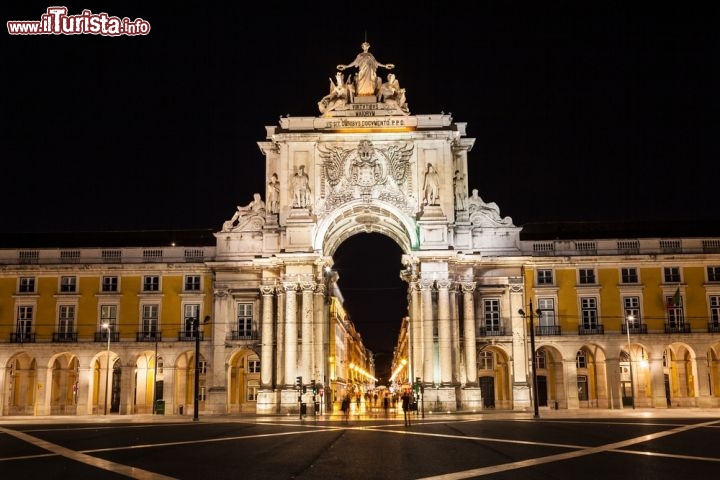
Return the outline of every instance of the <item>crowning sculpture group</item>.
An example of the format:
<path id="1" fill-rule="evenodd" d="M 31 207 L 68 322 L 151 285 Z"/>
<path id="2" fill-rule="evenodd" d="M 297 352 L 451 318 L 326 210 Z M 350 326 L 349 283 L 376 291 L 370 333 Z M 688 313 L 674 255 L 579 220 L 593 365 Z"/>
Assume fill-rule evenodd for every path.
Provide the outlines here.
<path id="1" fill-rule="evenodd" d="M 319 112 L 325 116 L 357 101 L 359 97 L 369 98 L 371 102 L 384 104 L 396 114 L 409 115 L 405 89 L 400 87 L 399 81 L 393 73 L 388 73 L 386 83 L 377 74 L 377 68 L 394 69 L 395 65 L 391 63 L 384 64 L 380 62 L 369 52 L 370 44 L 364 41 L 361 46 L 362 50 L 350 64 L 338 64 L 334 81 L 331 77 L 329 93 L 318 102 Z M 238 207 L 232 218 L 223 224 L 223 232 L 242 230 L 249 225 L 260 226 L 259 220 L 264 219 L 266 215 L 278 215 L 280 207 L 279 199 L 281 190 L 277 174 L 273 173 L 268 181 L 267 206 L 259 193 L 255 193 L 251 202 L 247 205 Z M 511 225 L 513 220 L 509 217 L 501 218 L 497 204 L 483 202 L 474 189 L 472 198 L 467 197 L 465 186 L 465 177 L 462 172 L 456 171 L 453 179 L 455 210 L 475 214 L 481 214 L 486 222 L 499 225 Z M 294 175 L 289 179 L 292 190 L 292 208 L 301 209 L 311 209 L 313 204 L 310 178 L 305 171 L 305 165 L 299 165 Z M 422 195 L 422 204 L 428 206 L 439 205 L 441 178 L 433 163 L 428 163 L 424 175 Z M 345 78 L 343 71 L 352 67 L 357 68 L 357 72 Z M 253 218 L 259 221 L 250 222 Z"/>

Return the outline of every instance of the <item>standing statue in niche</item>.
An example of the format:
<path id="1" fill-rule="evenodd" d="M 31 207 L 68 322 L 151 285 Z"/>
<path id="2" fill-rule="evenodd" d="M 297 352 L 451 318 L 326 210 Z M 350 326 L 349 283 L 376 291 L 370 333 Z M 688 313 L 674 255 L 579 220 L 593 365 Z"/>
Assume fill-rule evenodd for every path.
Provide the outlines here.
<path id="1" fill-rule="evenodd" d="M 354 87 L 349 83 L 345 83 L 343 74 L 340 72 L 336 72 L 336 81 L 334 82 L 330 79 L 330 92 L 318 102 L 318 106 L 320 113 L 325 113 L 345 105 L 350 101 L 350 90 Z"/>
<path id="2" fill-rule="evenodd" d="M 439 188 L 440 182 L 439 175 L 434 166 L 430 163 L 428 163 L 425 175 L 423 190 L 424 190 L 424 203 L 427 205 L 438 205 L 439 195 Z"/>
<path id="3" fill-rule="evenodd" d="M 277 174 L 273 173 L 268 183 L 267 203 L 271 214 L 277 214 L 279 211 L 279 204 L 280 184 L 278 179 Z"/>
<path id="4" fill-rule="evenodd" d="M 298 172 L 292 177 L 292 185 L 294 197 L 293 206 L 299 208 L 308 208 L 311 202 L 310 197 L 311 192 L 309 178 L 305 171 L 304 165 L 300 165 L 298 168 Z"/>
<path id="5" fill-rule="evenodd" d="M 466 190 L 464 176 L 459 170 L 456 170 L 453 180 L 454 184 L 455 206 L 456 211 L 462 211 L 466 209 Z"/>
<path id="6" fill-rule="evenodd" d="M 355 94 L 361 96 L 376 96 L 380 88 L 380 80 L 377 75 L 377 68 L 382 67 L 390 70 L 394 68 L 394 64 L 383 64 L 377 61 L 373 55 L 369 52 L 370 44 L 365 41 L 361 46 L 363 52 L 359 53 L 353 62 L 346 65 L 342 64 L 337 65 L 337 70 L 341 71 L 351 67 L 357 67 L 358 71 L 355 77 Z"/>

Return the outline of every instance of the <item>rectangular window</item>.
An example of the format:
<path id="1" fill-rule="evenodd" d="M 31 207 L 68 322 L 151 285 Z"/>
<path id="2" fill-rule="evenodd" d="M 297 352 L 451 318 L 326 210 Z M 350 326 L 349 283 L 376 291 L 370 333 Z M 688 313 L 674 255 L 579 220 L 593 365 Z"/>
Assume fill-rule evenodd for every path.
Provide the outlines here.
<path id="1" fill-rule="evenodd" d="M 708 266 L 707 268 L 707 272 L 708 282 L 720 282 L 720 266 Z"/>
<path id="2" fill-rule="evenodd" d="M 260 360 L 258 359 L 251 359 L 253 360 L 248 360 L 248 373 L 260 373 Z"/>
<path id="3" fill-rule="evenodd" d="M 537 281 L 538 285 L 553 285 L 553 274 L 552 270 L 548 269 L 541 269 L 537 271 Z"/>
<path id="4" fill-rule="evenodd" d="M 494 370 L 494 360 L 493 353 L 489 351 L 485 350 L 478 353 L 478 370 Z"/>
<path id="5" fill-rule="evenodd" d="M 586 355 L 584 350 L 579 350 L 576 355 L 576 368 L 581 369 L 587 368 L 587 360 Z"/>
<path id="6" fill-rule="evenodd" d="M 683 332 L 685 324 L 682 296 L 666 296 L 666 303 L 668 306 L 668 326 L 670 332 Z"/>
<path id="7" fill-rule="evenodd" d="M 159 324 L 159 305 L 155 304 L 144 304 L 142 307 L 142 328 L 141 337 L 148 339 L 152 339 L 157 337 Z"/>
<path id="8" fill-rule="evenodd" d="M 639 297 L 635 296 L 631 296 L 627 297 L 623 297 L 624 319 L 631 330 L 640 328 L 641 323 L 640 306 L 640 302 Z"/>
<path id="9" fill-rule="evenodd" d="M 546 364 L 546 360 L 545 351 L 541 348 L 536 350 L 536 365 L 537 369 L 546 369 L 547 365 Z"/>
<path id="10" fill-rule="evenodd" d="M 596 282 L 595 277 L 595 273 L 594 269 L 579 269 L 579 284 L 595 284 Z"/>
<path id="11" fill-rule="evenodd" d="M 149 276 L 144 276 L 143 281 L 143 291 L 148 292 L 158 292 L 160 289 L 160 277 L 156 275 L 151 275 Z"/>
<path id="12" fill-rule="evenodd" d="M 259 385 L 257 381 L 258 380 L 252 380 L 248 382 L 247 387 L 247 400 L 252 402 L 257 400 L 258 393 L 259 389 Z"/>
<path id="13" fill-rule="evenodd" d="M 195 338 L 196 333 L 195 324 L 195 320 L 198 319 L 198 329 L 199 327 L 200 304 L 184 304 L 184 331 L 185 337 Z"/>
<path id="14" fill-rule="evenodd" d="M 33 306 L 25 305 L 18 306 L 17 329 L 17 333 L 19 339 L 28 340 L 31 338 L 33 325 Z"/>
<path id="15" fill-rule="evenodd" d="M 713 295 L 709 297 L 710 309 L 710 320 L 711 326 L 716 328 L 720 327 L 720 296 Z"/>
<path id="16" fill-rule="evenodd" d="M 72 293 L 76 292 L 77 282 L 77 278 L 74 276 L 62 276 L 60 282 L 60 292 L 67 293 Z"/>
<path id="17" fill-rule="evenodd" d="M 103 276 L 102 279 L 102 292 L 118 292 L 118 276 Z"/>
<path id="18" fill-rule="evenodd" d="M 118 305 L 100 305 L 100 326 L 101 332 L 107 332 L 107 330 L 101 326 L 105 324 L 110 325 L 110 332 L 117 332 L 117 319 Z"/>
<path id="19" fill-rule="evenodd" d="M 588 330 L 592 330 L 597 328 L 598 324 L 597 299 L 594 297 L 581 297 L 581 320 L 583 329 Z"/>
<path id="20" fill-rule="evenodd" d="M 500 331 L 500 304 L 499 299 L 484 299 L 484 321 L 485 327 L 487 331 Z"/>
<path id="21" fill-rule="evenodd" d="M 538 308 L 540 315 L 538 321 L 540 326 L 553 326 L 557 323 L 555 321 L 554 298 L 538 298 Z"/>
<path id="22" fill-rule="evenodd" d="M 185 275 L 184 290 L 187 291 L 201 291 L 201 277 L 198 275 Z"/>
<path id="23" fill-rule="evenodd" d="M 71 334 L 74 332 L 75 314 L 75 305 L 59 305 L 58 332 L 60 334 Z"/>
<path id="24" fill-rule="evenodd" d="M 624 284 L 638 284 L 639 280 L 637 268 L 633 267 L 629 267 L 625 268 L 621 268 L 621 282 Z"/>
<path id="25" fill-rule="evenodd" d="M 237 337 L 241 339 L 244 338 L 251 338 L 252 334 L 252 303 L 237 303 Z"/>
<path id="26" fill-rule="evenodd" d="M 680 271 L 680 267 L 664 267 L 663 271 L 664 277 L 664 283 L 677 283 L 681 282 Z"/>
<path id="27" fill-rule="evenodd" d="M 35 277 L 21 277 L 19 280 L 19 293 L 35 293 Z"/>

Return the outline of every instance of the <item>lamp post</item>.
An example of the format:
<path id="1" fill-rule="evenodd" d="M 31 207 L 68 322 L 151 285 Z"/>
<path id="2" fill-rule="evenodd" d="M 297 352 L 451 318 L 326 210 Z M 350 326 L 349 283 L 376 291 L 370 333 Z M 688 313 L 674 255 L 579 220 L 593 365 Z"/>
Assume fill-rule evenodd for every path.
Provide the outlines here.
<path id="1" fill-rule="evenodd" d="M 199 353 L 200 347 L 199 316 L 199 308 L 193 320 L 193 326 L 195 338 L 195 371 L 194 394 L 194 406 L 193 421 L 199 421 L 199 388 L 200 366 Z"/>
<path id="2" fill-rule="evenodd" d="M 157 404 L 157 374 L 158 352 L 158 340 L 156 334 L 155 339 L 155 356 L 154 360 L 153 393 L 153 398 L 152 402 L 153 414 L 157 414 L 156 402 Z"/>
<path id="3" fill-rule="evenodd" d="M 628 348 L 628 358 L 630 379 L 631 393 L 631 398 L 632 408 L 635 409 L 634 381 L 633 375 L 633 371 L 631 353 L 630 328 L 630 320 L 634 320 L 634 317 L 631 315 L 626 315 L 626 328 Z"/>
<path id="4" fill-rule="evenodd" d="M 106 380 L 104 398 L 104 414 L 107 415 L 108 393 L 108 387 L 110 375 L 110 351 L 111 329 L 111 324 L 108 322 L 102 324 L 103 328 L 107 329 L 107 348 L 106 355 L 107 353 L 106 374 Z"/>
<path id="5" fill-rule="evenodd" d="M 537 391 L 537 377 L 536 366 L 535 343 L 534 327 L 533 306 L 531 299 L 529 306 L 530 313 L 529 314 L 530 327 L 531 357 L 532 392 L 534 413 L 533 418 L 539 418 L 539 405 Z M 518 312 L 521 316 L 525 317 L 526 315 L 524 309 L 519 309 Z M 541 317 L 541 313 L 538 309 L 537 316 Z"/>

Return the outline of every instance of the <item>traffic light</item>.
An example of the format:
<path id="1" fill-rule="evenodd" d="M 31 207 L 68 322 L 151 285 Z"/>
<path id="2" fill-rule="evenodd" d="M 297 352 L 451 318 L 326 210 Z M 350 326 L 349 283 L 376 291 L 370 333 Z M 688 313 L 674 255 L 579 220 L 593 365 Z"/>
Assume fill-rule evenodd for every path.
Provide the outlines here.
<path id="1" fill-rule="evenodd" d="M 311 380 L 311 385 L 312 393 L 313 395 L 317 395 L 317 387 L 316 382 L 315 380 Z"/>
<path id="2" fill-rule="evenodd" d="M 302 376 L 297 376 L 296 379 L 296 389 L 301 390 L 302 390 Z"/>

